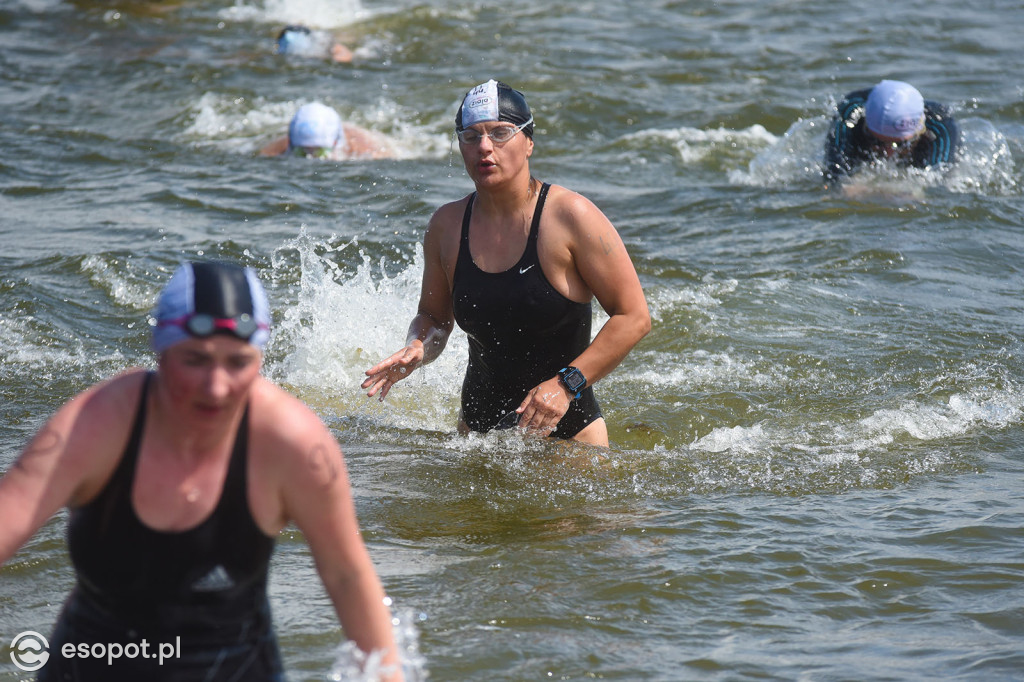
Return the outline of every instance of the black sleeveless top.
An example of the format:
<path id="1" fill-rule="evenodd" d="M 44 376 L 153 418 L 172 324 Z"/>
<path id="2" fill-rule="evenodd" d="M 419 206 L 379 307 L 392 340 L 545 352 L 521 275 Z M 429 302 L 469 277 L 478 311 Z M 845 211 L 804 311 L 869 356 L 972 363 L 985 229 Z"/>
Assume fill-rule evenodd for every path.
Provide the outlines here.
<path id="1" fill-rule="evenodd" d="M 871 145 L 874 137 L 867 131 L 864 116 L 865 104 L 873 87 L 848 93 L 837 107 L 825 143 L 824 175 L 827 182 L 834 182 L 852 173 L 862 164 L 872 159 Z M 914 148 L 907 165 L 917 168 L 935 167 L 955 162 L 959 154 L 961 136 L 959 126 L 947 107 L 931 100 L 924 100 L 925 132 Z"/>
<path id="2" fill-rule="evenodd" d="M 514 426 L 518 417 L 514 411 L 532 388 L 555 375 L 581 353 L 591 342 L 592 304 L 572 301 L 559 293 L 548 281 L 541 268 L 537 248 L 540 221 L 550 184 L 544 183 L 540 191 L 526 246 L 518 262 L 505 272 L 489 273 L 478 268 L 472 258 L 469 242 L 469 229 L 475 193 L 468 200 L 463 220 L 460 247 L 453 279 L 452 303 L 455 320 L 468 337 L 469 361 L 462 389 L 462 417 L 471 430 L 481 432 Z M 602 415 L 592 389 L 588 386 L 579 399 L 573 401 L 552 436 L 569 439 Z"/>
<path id="3" fill-rule="evenodd" d="M 209 517 L 196 527 L 178 533 L 149 529 L 136 515 L 131 498 L 146 413 L 146 398 L 152 374 L 145 379 L 129 442 L 111 479 L 95 499 L 71 512 L 68 527 L 68 547 L 78 582 L 72 596 L 132 631 L 156 637 L 163 633 L 202 643 L 233 642 L 270 631 L 266 592 L 268 567 L 275 541 L 257 526 L 250 512 L 247 493 L 247 459 L 248 407 L 239 426 L 219 502 Z"/>

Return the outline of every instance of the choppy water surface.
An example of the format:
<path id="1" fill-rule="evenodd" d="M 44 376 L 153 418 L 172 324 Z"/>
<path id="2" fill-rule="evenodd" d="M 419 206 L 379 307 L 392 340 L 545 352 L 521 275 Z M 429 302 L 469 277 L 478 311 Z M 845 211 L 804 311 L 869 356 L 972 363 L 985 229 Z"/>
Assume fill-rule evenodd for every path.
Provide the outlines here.
<path id="1" fill-rule="evenodd" d="M 73 393 L 122 368 L 151 363 L 145 317 L 158 290 L 180 259 L 198 255 L 234 258 L 256 266 L 267 283 L 277 325 L 265 372 L 315 407 L 345 449 L 365 535 L 398 616 L 413 676 L 442 680 L 1020 679 L 1024 672 L 1024 349 L 1022 345 L 1024 102 L 1023 10 L 1012 3 L 884 2 L 392 2 L 251 0 L 173 3 L 11 0 L 0 5 L 0 235 L 0 467 L 5 468 L 44 418 Z M 609 452 L 536 441 L 506 433 L 457 438 L 454 427 L 466 345 L 457 333 L 442 358 L 378 404 L 359 391 L 361 371 L 402 342 L 418 296 L 422 231 L 433 208 L 472 191 L 450 133 L 459 97 L 493 75 L 526 92 L 537 119 L 534 174 L 590 196 L 618 226 L 638 268 L 652 311 L 654 330 L 598 389 L 614 442 Z M 860 179 L 857 199 L 822 190 L 819 161 L 830 107 L 842 94 L 885 77 L 903 79 L 952 106 L 966 136 L 963 163 L 947 177 L 881 170 Z M 351 658 L 300 535 L 289 531 L 281 540 L 272 575 L 275 614 L 291 679 L 345 678 Z M 0 639 L 31 629 L 48 632 L 71 581 L 59 516 L 0 572 Z M 398 159 L 330 163 L 258 158 L 257 149 L 283 132 L 293 111 L 313 98 L 328 102 L 349 120 L 392 137 Z M 335 30 L 357 51 L 351 66 L 274 55 L 274 37 L 294 21 Z M 0 679 L 19 678 L 4 655 Z"/>

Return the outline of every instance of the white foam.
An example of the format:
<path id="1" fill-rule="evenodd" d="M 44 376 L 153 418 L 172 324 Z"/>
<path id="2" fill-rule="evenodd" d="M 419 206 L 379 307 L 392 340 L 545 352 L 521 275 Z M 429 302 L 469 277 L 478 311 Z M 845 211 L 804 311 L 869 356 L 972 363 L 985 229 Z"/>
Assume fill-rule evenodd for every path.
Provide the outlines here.
<path id="1" fill-rule="evenodd" d="M 730 427 L 716 428 L 706 435 L 698 439 L 691 445 L 691 449 L 712 452 L 737 451 L 751 453 L 762 449 L 768 441 L 761 425 L 755 425 L 751 427 Z"/>
<path id="2" fill-rule="evenodd" d="M 363 7 L 359 0 L 266 0 L 262 3 L 237 0 L 235 4 L 219 11 L 218 16 L 227 21 L 243 21 L 280 24 L 301 24 L 313 28 L 333 28 L 346 26 L 365 19 L 372 14 Z"/>
<path id="3" fill-rule="evenodd" d="M 403 608 L 392 608 L 392 629 L 405 682 L 422 682 L 429 677 L 425 657 L 420 653 L 418 624 L 428 619 L 426 614 Z M 349 640 L 339 645 L 335 650 L 335 658 L 326 679 L 335 682 L 378 682 L 382 673 L 387 672 L 381 664 L 381 653 L 377 652 L 367 655 L 359 649 L 353 641 Z"/>
<path id="4" fill-rule="evenodd" d="M 945 404 L 938 403 L 908 402 L 895 409 L 879 409 L 858 424 L 863 436 L 858 445 L 864 448 L 893 442 L 904 435 L 919 441 L 928 441 L 958 437 L 979 426 L 990 428 L 1002 428 L 1021 421 L 1024 399 L 1017 390 L 1007 391 L 1003 390 L 988 394 L 978 391 L 967 394 L 955 394 L 950 396 Z"/>
<path id="5" fill-rule="evenodd" d="M 110 297 L 115 303 L 131 307 L 141 312 L 148 312 L 153 306 L 155 302 L 155 296 L 152 283 L 133 281 L 125 274 L 131 271 L 126 269 L 123 263 L 105 256 L 92 255 L 85 258 L 81 267 L 84 272 L 88 273 L 93 284 L 107 291 Z"/>
<path id="6" fill-rule="evenodd" d="M 623 139 L 627 141 L 636 141 L 645 144 L 655 143 L 660 144 L 668 143 L 673 146 L 684 163 L 694 163 L 726 153 L 734 154 L 738 151 L 760 149 L 774 144 L 779 139 L 758 123 L 745 129 L 739 130 L 724 128 L 707 130 L 688 127 L 682 127 L 674 129 L 655 129 L 645 130 L 630 134 Z"/>

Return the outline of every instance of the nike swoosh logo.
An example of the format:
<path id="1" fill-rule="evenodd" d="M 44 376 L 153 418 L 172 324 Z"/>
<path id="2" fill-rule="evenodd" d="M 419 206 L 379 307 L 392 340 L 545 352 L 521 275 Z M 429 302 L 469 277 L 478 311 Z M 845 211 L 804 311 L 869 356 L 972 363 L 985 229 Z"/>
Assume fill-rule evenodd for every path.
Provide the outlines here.
<path id="1" fill-rule="evenodd" d="M 524 268 L 520 268 L 519 273 L 523 274 L 533 267 L 534 267 L 535 264 L 531 264 L 531 265 Z"/>

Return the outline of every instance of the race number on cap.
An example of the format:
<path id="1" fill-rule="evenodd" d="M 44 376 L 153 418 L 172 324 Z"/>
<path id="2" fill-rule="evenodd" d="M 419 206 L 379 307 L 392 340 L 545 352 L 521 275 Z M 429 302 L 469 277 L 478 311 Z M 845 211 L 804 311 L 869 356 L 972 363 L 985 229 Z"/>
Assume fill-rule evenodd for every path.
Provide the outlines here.
<path id="1" fill-rule="evenodd" d="M 492 79 L 473 88 L 465 97 L 462 110 L 462 128 L 467 128 L 477 123 L 491 121 L 499 121 L 498 83 Z"/>

